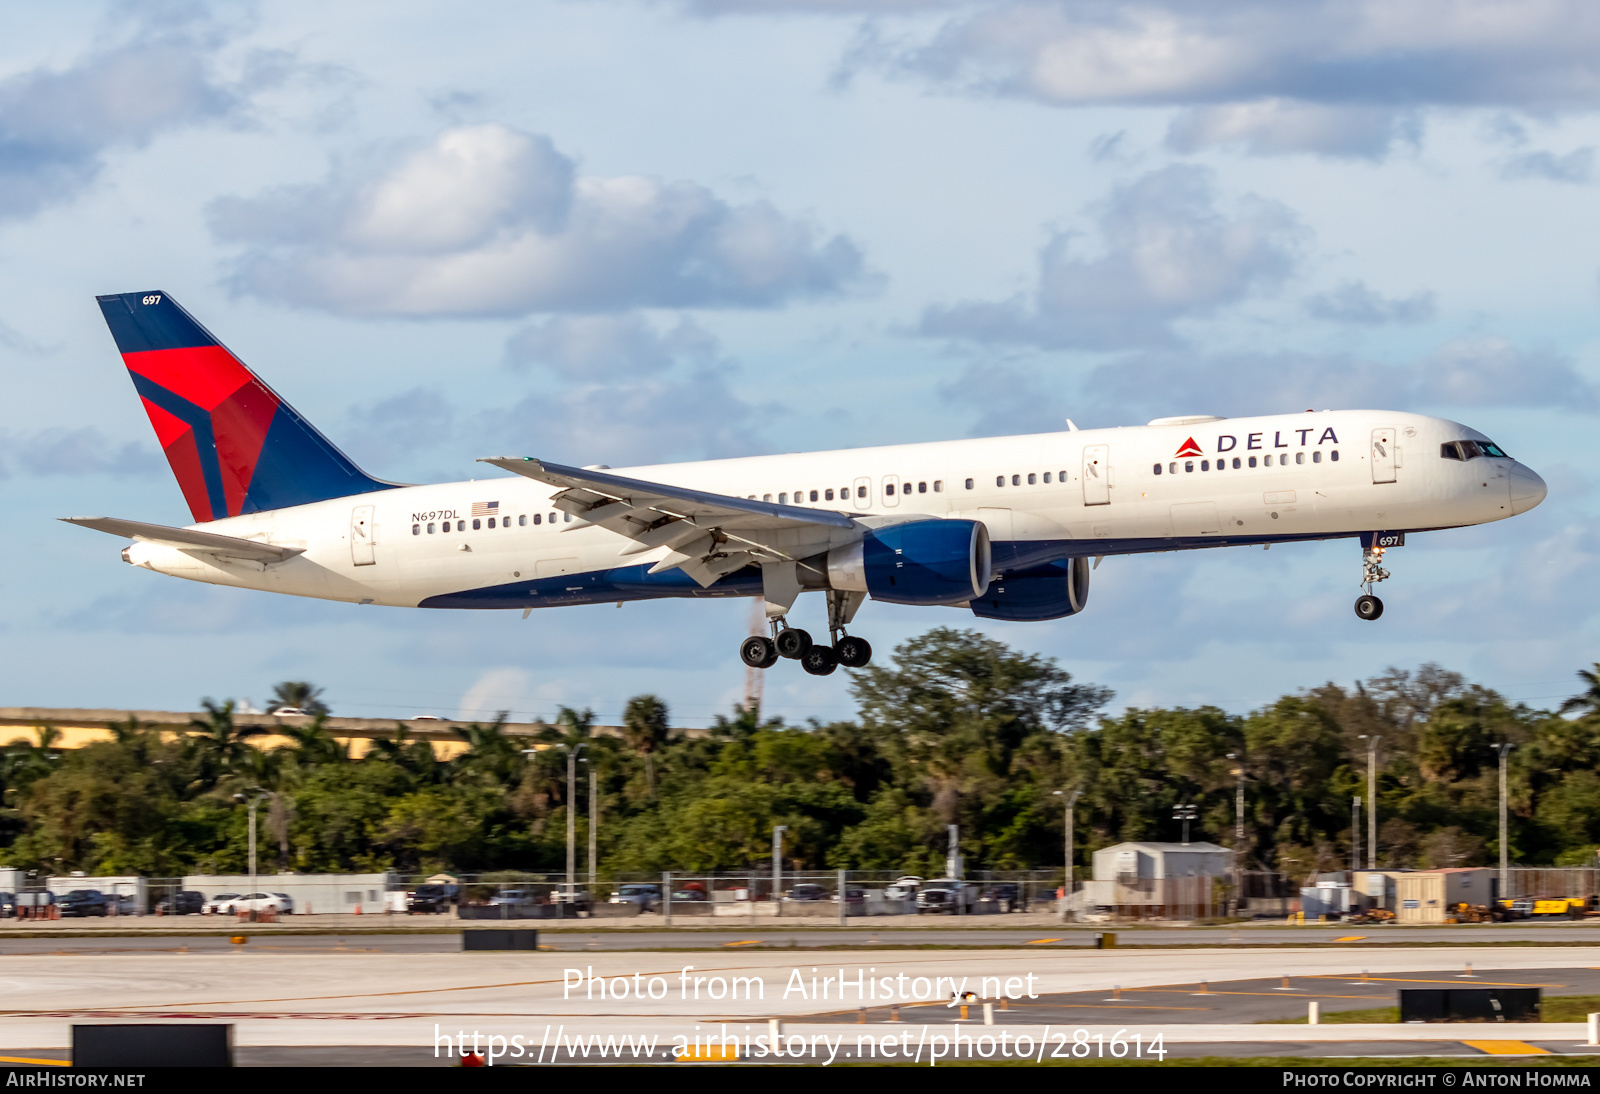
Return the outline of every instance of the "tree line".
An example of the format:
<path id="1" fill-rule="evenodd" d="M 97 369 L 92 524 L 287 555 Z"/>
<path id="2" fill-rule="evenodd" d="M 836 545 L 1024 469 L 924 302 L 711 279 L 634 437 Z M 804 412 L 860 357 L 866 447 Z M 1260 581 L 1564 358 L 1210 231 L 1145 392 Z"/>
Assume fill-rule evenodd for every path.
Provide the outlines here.
<path id="1" fill-rule="evenodd" d="M 0 750 L 0 845 L 12 865 L 32 869 L 155 876 L 241 872 L 247 863 L 245 797 L 262 796 L 261 870 L 434 872 L 553 871 L 565 869 L 567 809 L 576 808 L 580 856 L 595 812 L 601 874 L 738 869 L 767 863 L 773 825 L 788 825 L 784 854 L 793 867 L 943 872 L 946 824 L 957 824 L 969 869 L 1060 868 L 1066 795 L 1079 791 L 1075 815 L 1079 867 L 1094 849 L 1126 840 L 1177 840 L 1174 806 L 1195 805 L 1194 836 L 1242 850 L 1246 867 L 1304 876 L 1349 862 L 1352 796 L 1366 797 L 1368 745 L 1377 740 L 1380 863 L 1390 868 L 1482 865 L 1497 859 L 1497 744 L 1509 743 L 1510 859 L 1521 864 L 1594 864 L 1600 829 L 1600 665 L 1578 673 L 1584 689 L 1553 712 L 1529 708 L 1435 665 L 1392 670 L 1349 686 L 1326 682 L 1242 715 L 1207 706 L 1104 711 L 1112 692 L 1077 680 L 1052 659 L 1014 650 L 976 631 L 939 628 L 899 645 L 891 661 L 853 674 L 854 720 L 796 726 L 739 708 L 696 737 L 672 730 L 666 704 L 646 694 L 627 703 L 622 737 L 595 736 L 591 712 L 563 708 L 534 741 L 507 735 L 500 720 L 459 728 L 460 752 L 445 760 L 402 723 L 357 759 L 329 730 L 317 688 L 298 682 L 280 685 L 278 702 L 314 712 L 309 725 L 266 730 L 238 724 L 234 703 L 209 700 L 185 733 L 164 735 L 129 718 L 105 741 L 66 751 L 48 725 Z M 576 803 L 568 800 L 567 750 L 584 746 Z M 1236 837 L 1235 792 L 1244 780 L 1243 842 Z M 270 731 L 290 740 L 267 750 L 252 740 Z M 598 788 L 588 801 L 588 767 Z"/>

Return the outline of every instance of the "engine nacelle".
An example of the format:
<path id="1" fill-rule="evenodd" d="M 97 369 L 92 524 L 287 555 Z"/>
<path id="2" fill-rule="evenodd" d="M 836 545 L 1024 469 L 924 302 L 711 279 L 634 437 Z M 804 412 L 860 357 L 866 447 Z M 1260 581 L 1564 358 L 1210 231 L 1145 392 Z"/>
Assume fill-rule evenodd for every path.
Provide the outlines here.
<path id="1" fill-rule="evenodd" d="M 1010 621 L 1043 621 L 1072 615 L 1084 610 L 1089 592 L 1091 567 L 1088 557 L 1078 557 L 998 578 L 982 596 L 971 601 L 971 610 L 979 617 Z"/>
<path id="2" fill-rule="evenodd" d="M 913 605 L 963 604 L 982 594 L 991 582 L 991 552 L 987 526 L 978 521 L 929 519 L 908 522 L 874 530 L 852 545 L 834 549 L 827 553 L 826 568 L 830 588 L 868 592 L 874 599 Z"/>

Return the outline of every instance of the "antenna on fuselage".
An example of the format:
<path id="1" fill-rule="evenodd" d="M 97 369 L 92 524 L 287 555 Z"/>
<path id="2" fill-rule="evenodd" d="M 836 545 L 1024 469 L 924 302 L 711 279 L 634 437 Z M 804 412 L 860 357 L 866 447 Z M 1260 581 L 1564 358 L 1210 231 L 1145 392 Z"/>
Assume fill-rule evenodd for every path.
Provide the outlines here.
<path id="1" fill-rule="evenodd" d="M 1074 432 L 1078 431 L 1078 428 L 1075 424 L 1072 419 L 1068 418 L 1065 421 L 1069 431 Z"/>

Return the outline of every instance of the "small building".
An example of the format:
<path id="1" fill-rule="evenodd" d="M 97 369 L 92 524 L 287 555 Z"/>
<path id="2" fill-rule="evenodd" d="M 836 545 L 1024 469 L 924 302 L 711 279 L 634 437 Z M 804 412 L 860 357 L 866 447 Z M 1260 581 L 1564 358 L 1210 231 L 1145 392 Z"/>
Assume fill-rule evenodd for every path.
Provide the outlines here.
<path id="1" fill-rule="evenodd" d="M 1220 900 L 1214 880 L 1227 876 L 1233 869 L 1234 853 L 1228 849 L 1208 842 L 1182 843 L 1129 842 L 1105 847 L 1093 853 L 1093 880 L 1086 885 L 1086 907 L 1110 910 L 1115 915 L 1138 917 L 1193 918 L 1219 914 Z"/>
<path id="2" fill-rule="evenodd" d="M 1489 906 L 1496 898 L 1496 871 L 1489 868 L 1458 868 L 1393 874 L 1397 922 L 1403 923 L 1442 923 L 1451 907 L 1461 903 L 1477 906 Z"/>
<path id="3" fill-rule="evenodd" d="M 364 912 L 381 914 L 389 903 L 387 891 L 401 889 L 401 877 L 394 873 L 350 874 L 296 874 L 260 873 L 254 879 L 256 892 L 283 893 L 294 901 L 294 914 L 314 914 Z M 250 891 L 250 875 L 189 875 L 182 878 L 183 889 L 199 891 L 211 898 L 223 893 L 246 894 Z"/>

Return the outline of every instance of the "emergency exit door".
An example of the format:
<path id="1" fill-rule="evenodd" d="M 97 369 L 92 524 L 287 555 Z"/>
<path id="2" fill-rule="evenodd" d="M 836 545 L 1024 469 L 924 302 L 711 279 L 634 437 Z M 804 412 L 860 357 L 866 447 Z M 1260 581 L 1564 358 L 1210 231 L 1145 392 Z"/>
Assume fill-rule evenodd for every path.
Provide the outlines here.
<path id="1" fill-rule="evenodd" d="M 1109 504 L 1109 446 L 1105 445 L 1085 446 L 1083 453 L 1082 476 L 1084 505 L 1100 505 Z"/>
<path id="2" fill-rule="evenodd" d="M 1394 428 L 1380 428 L 1372 431 L 1370 456 L 1374 483 L 1390 483 L 1397 481 L 1396 470 L 1395 433 Z"/>
<path id="3" fill-rule="evenodd" d="M 352 561 L 355 566 L 371 565 L 375 564 L 374 541 L 374 506 L 369 505 L 356 507 L 353 511 L 351 521 L 351 541 Z"/>

